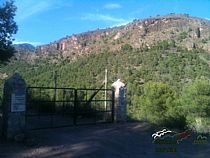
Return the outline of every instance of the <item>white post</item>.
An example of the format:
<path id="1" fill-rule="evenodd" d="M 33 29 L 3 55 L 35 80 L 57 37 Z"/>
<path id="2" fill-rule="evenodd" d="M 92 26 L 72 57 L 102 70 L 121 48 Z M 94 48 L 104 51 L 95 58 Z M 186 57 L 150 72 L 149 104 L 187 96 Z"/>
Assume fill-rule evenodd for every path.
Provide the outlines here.
<path id="1" fill-rule="evenodd" d="M 105 106 L 104 104 L 105 111 L 107 106 L 107 100 L 106 102 L 107 98 L 107 90 L 106 92 L 107 86 L 107 69 L 105 69 Z"/>
<path id="2" fill-rule="evenodd" d="M 120 79 L 117 80 L 117 81 L 112 84 L 113 89 L 114 87 L 115 93 L 115 120 L 117 122 L 125 122 L 126 120 L 126 92 L 125 94 L 126 90 L 125 84 L 120 81 Z"/>

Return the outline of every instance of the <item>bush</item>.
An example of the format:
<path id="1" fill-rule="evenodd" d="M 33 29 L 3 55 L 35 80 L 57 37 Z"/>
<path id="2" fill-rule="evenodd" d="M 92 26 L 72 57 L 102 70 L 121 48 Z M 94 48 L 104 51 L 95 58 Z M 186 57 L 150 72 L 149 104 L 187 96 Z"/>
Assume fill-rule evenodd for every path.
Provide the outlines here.
<path id="1" fill-rule="evenodd" d="M 210 81 L 206 79 L 196 79 L 192 84 L 185 87 L 182 93 L 182 95 L 180 99 L 181 100 L 182 108 L 186 116 L 187 123 L 190 128 L 194 127 L 195 128 L 197 132 L 205 132 L 209 130 L 206 125 L 209 124 L 210 124 Z"/>
<path id="2" fill-rule="evenodd" d="M 209 39 L 203 39 L 200 41 L 204 44 L 206 44 L 208 40 Z"/>
<path id="3" fill-rule="evenodd" d="M 124 51 L 128 51 L 129 52 L 133 50 L 133 47 L 129 44 L 125 44 L 121 46 L 121 50 Z"/>
<path id="4" fill-rule="evenodd" d="M 141 115 L 140 117 L 144 118 L 150 122 L 158 125 L 165 126 L 170 126 L 174 127 L 183 128 L 185 125 L 185 119 L 182 114 L 179 114 L 178 109 L 178 107 L 176 107 L 175 96 L 175 91 L 168 85 L 164 83 L 158 82 L 149 82 L 144 85 L 144 92 L 143 96 L 141 96 L 139 100 L 139 104 L 141 111 Z"/>
<path id="5" fill-rule="evenodd" d="M 180 33 L 179 37 L 177 38 L 181 41 L 184 39 L 186 39 L 188 34 L 186 33 L 188 32 L 183 31 L 185 32 Z"/>

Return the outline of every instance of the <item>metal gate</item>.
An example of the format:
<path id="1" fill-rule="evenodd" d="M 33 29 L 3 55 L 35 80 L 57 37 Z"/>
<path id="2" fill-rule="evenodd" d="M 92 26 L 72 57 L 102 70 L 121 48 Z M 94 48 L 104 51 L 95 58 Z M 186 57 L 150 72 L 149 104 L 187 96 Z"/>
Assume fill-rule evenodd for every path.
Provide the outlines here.
<path id="1" fill-rule="evenodd" d="M 26 110 L 26 129 L 28 130 L 50 128 L 63 127 L 68 126 L 93 124 L 114 122 L 114 91 L 110 89 L 84 89 L 64 88 L 42 87 L 27 87 Z"/>

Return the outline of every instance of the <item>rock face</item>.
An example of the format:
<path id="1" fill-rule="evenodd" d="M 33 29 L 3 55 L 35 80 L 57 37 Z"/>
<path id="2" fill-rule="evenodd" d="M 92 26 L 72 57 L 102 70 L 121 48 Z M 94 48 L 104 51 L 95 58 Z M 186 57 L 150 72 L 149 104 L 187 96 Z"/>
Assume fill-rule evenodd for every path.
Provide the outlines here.
<path id="1" fill-rule="evenodd" d="M 151 18 L 140 20 L 136 20 L 124 26 L 117 27 L 105 29 L 100 29 L 93 31 L 83 33 L 66 37 L 59 40 L 46 45 L 39 46 L 37 49 L 37 54 L 41 55 L 54 54 L 58 53 L 64 57 L 78 56 L 82 54 L 88 54 L 92 52 L 98 52 L 104 50 L 115 50 L 120 49 L 122 45 L 126 44 L 130 44 L 133 48 L 139 48 L 147 46 L 148 48 L 157 42 L 165 40 L 174 40 L 177 45 L 183 46 L 189 49 L 192 49 L 196 47 L 203 48 L 210 51 L 210 21 L 190 16 L 186 14 L 170 14 L 165 16 L 159 16 Z"/>

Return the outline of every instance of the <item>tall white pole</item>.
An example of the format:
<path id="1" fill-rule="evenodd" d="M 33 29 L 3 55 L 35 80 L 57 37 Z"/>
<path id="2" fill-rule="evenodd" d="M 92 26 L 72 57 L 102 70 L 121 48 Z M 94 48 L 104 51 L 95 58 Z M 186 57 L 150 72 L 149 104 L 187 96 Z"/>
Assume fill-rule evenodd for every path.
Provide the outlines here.
<path id="1" fill-rule="evenodd" d="M 105 69 L 105 106 L 104 104 L 105 111 L 107 106 L 107 100 L 106 102 L 107 98 L 107 90 L 106 92 L 107 86 L 107 69 Z"/>

